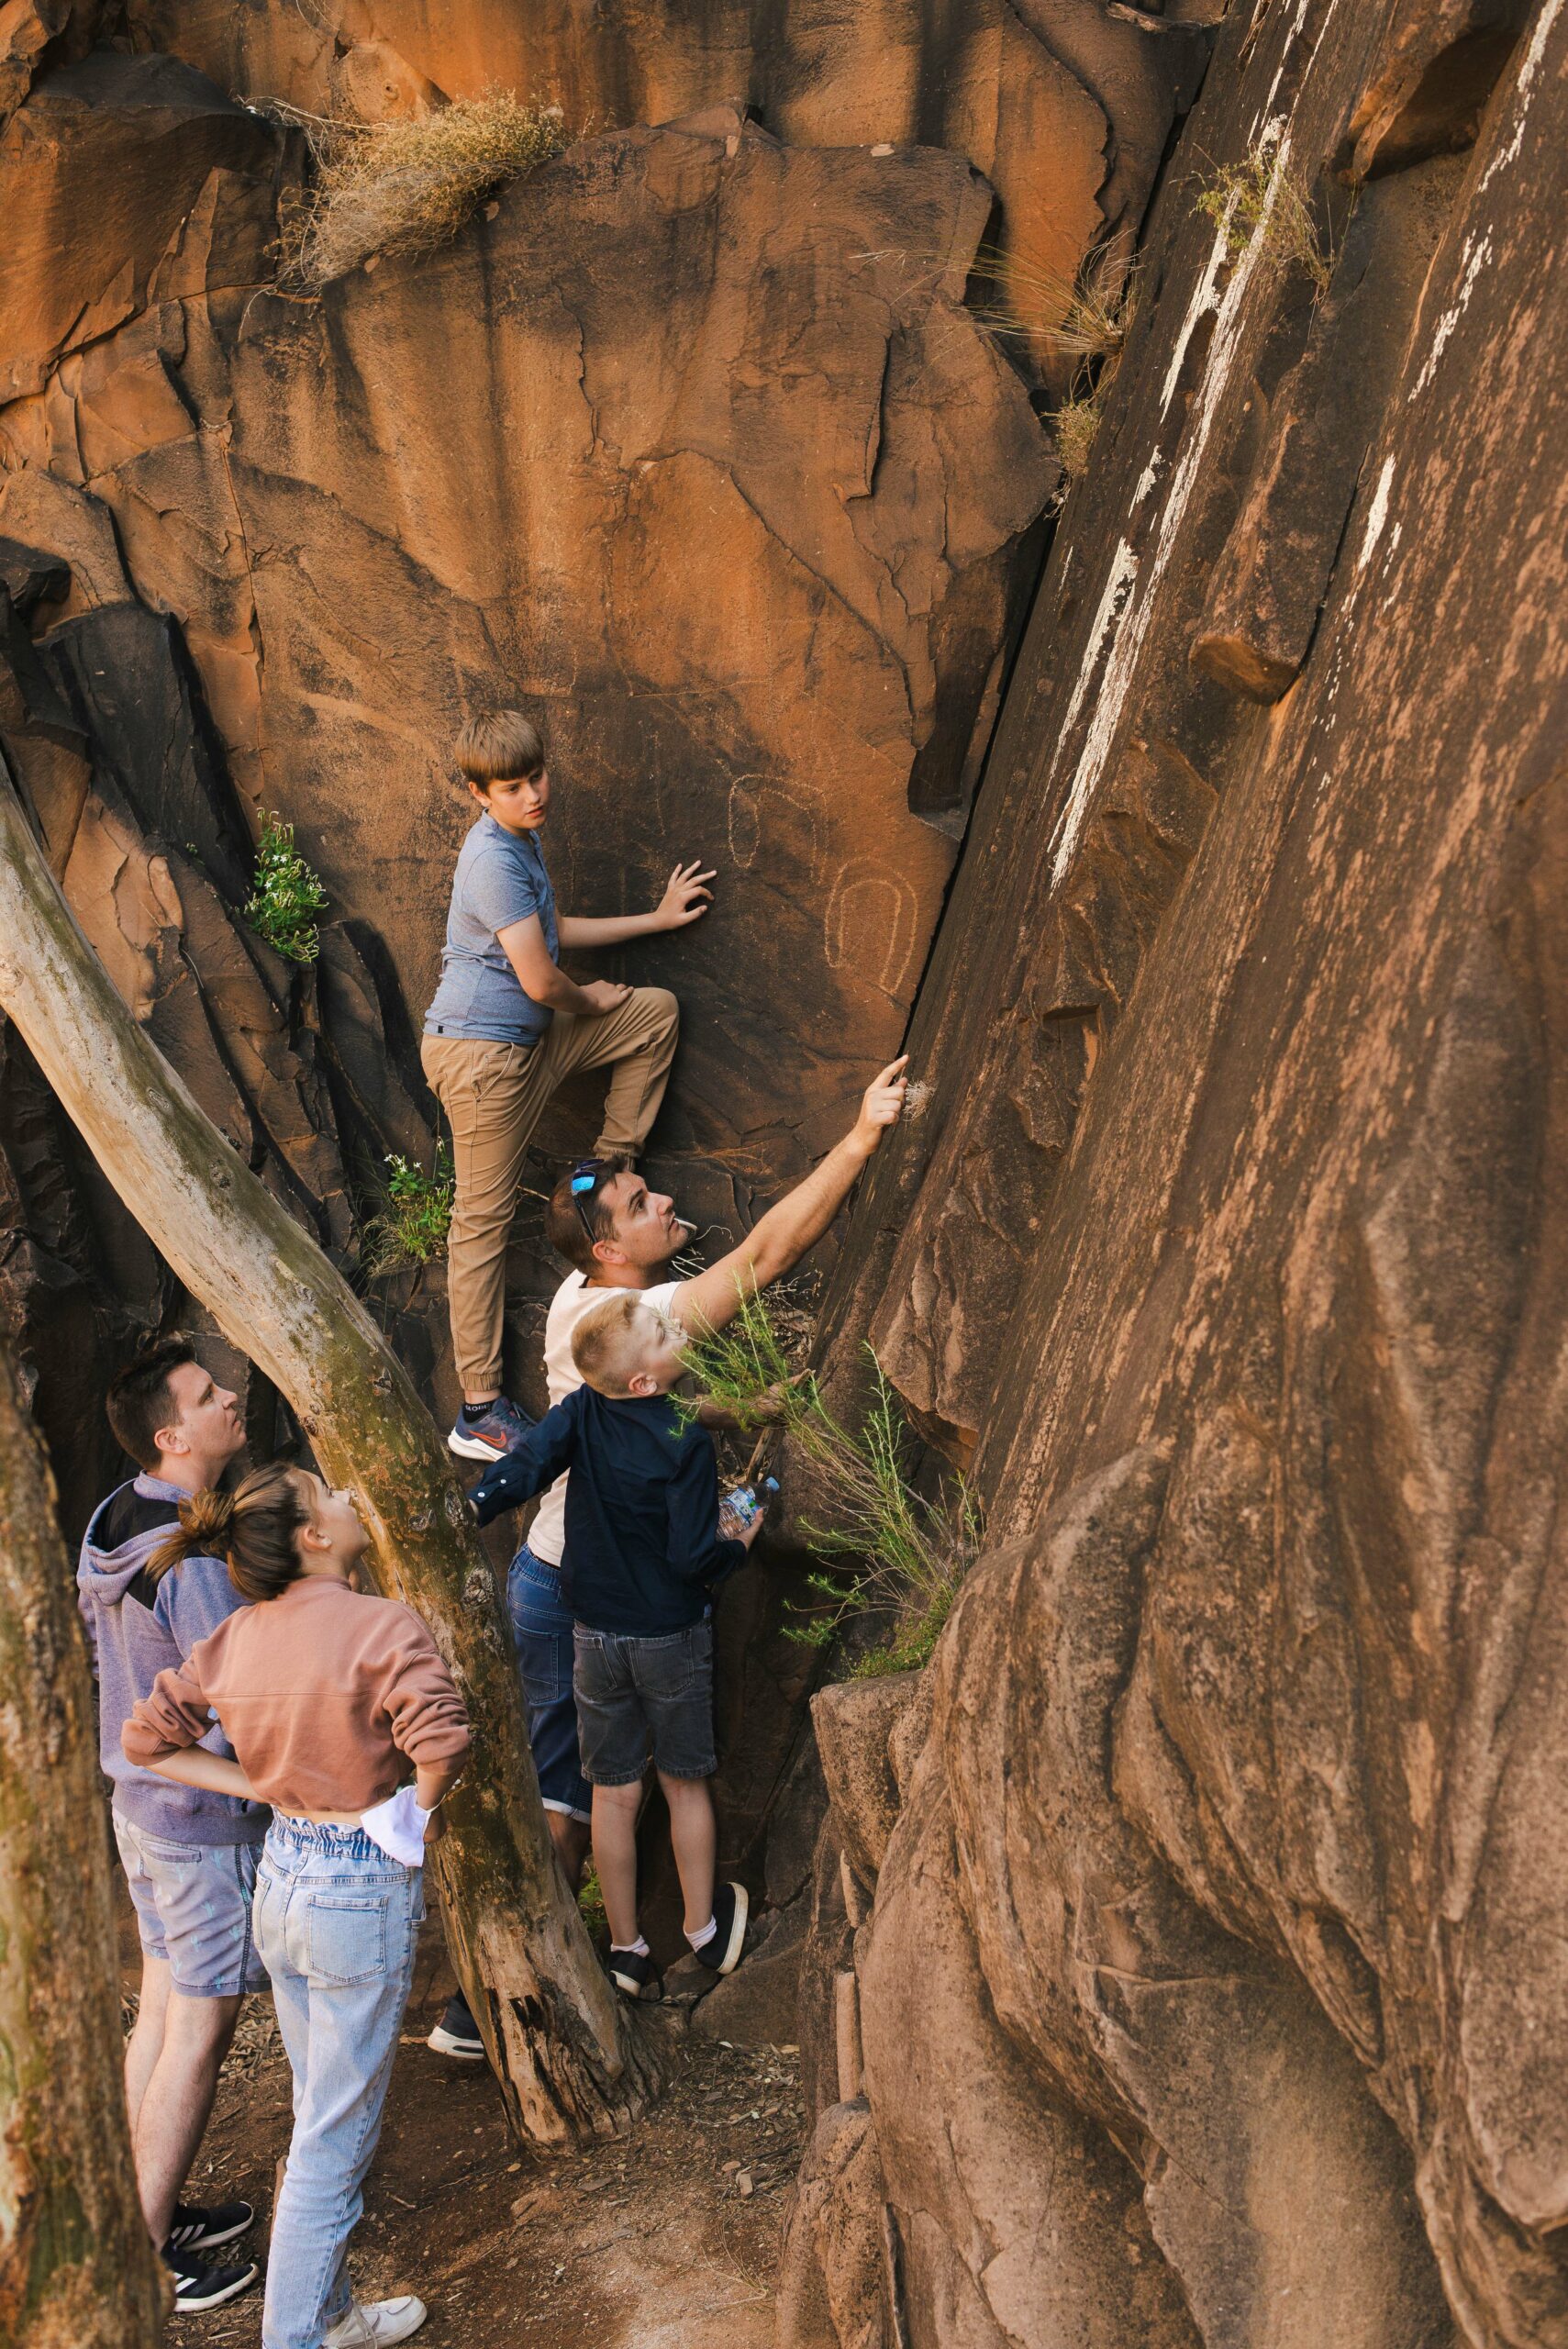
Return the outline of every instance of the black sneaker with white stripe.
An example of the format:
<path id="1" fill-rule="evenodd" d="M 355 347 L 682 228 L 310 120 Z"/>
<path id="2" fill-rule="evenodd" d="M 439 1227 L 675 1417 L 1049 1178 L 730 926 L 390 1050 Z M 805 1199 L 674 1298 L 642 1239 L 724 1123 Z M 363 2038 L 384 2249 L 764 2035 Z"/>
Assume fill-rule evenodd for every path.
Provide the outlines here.
<path id="1" fill-rule="evenodd" d="M 215 2206 L 176 2204 L 166 2248 L 171 2253 L 187 2253 L 217 2247 L 238 2238 L 252 2224 L 255 2215 L 251 2205 L 238 2199 Z"/>
<path id="2" fill-rule="evenodd" d="M 608 1968 L 612 1980 L 624 1996 L 635 2000 L 662 1994 L 662 1984 L 659 1971 L 651 1955 L 623 1949 L 612 1947 L 608 1959 Z"/>
<path id="3" fill-rule="evenodd" d="M 714 1901 L 715 1933 L 695 1954 L 701 1964 L 722 1976 L 728 1976 L 739 1963 L 743 1946 L 749 1913 L 749 1895 L 744 1886 L 728 1881 L 717 1887 Z"/>
<path id="4" fill-rule="evenodd" d="M 179 2313 L 198 2313 L 210 2310 L 229 2302 L 256 2282 L 261 2270 L 254 2260 L 237 2266 L 210 2266 L 184 2253 L 165 2248 L 162 2257 L 173 2275 L 175 2286 L 175 2310 Z"/>
<path id="5" fill-rule="evenodd" d="M 468 2005 L 460 1990 L 450 1999 L 439 2021 L 427 2037 L 426 2044 L 432 2050 L 460 2061 L 483 2062 L 485 2054 L 484 2043 Z"/>

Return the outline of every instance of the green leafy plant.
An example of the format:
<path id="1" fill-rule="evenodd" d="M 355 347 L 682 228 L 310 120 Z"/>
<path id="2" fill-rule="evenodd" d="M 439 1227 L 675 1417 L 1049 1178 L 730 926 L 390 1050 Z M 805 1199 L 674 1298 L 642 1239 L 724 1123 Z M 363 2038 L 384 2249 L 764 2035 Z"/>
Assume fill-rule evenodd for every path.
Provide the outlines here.
<path id="1" fill-rule="evenodd" d="M 1255 146 L 1240 163 L 1219 166 L 1199 191 L 1196 208 L 1223 229 L 1231 261 L 1239 260 L 1258 237 L 1267 258 L 1278 267 L 1300 267 L 1320 295 L 1329 289 L 1334 257 L 1319 234 L 1304 191 L 1291 173 L 1277 171 L 1272 150 Z"/>
<path id="2" fill-rule="evenodd" d="M 851 1619 L 873 1609 L 893 1615 L 892 1637 L 856 1664 L 856 1675 L 912 1669 L 928 1660 L 981 1541 L 978 1505 L 961 1480 L 954 1503 L 948 1507 L 917 1494 L 908 1482 L 910 1436 L 896 1397 L 870 1345 L 871 1386 L 858 1425 L 850 1427 L 829 1408 L 814 1373 L 795 1373 L 764 1301 L 753 1290 L 726 1330 L 701 1331 L 686 1349 L 685 1362 L 704 1397 L 722 1405 L 742 1427 L 775 1424 L 814 1468 L 828 1522 L 802 1527 L 808 1546 L 823 1563 L 806 1577 L 817 1602 L 788 1629 L 791 1638 L 825 1648 Z M 693 1419 L 699 1403 L 677 1398 L 677 1408 Z"/>
<path id="3" fill-rule="evenodd" d="M 381 1206 L 366 1222 L 362 1235 L 361 1262 L 368 1273 L 382 1274 L 423 1265 L 446 1253 L 455 1195 L 455 1176 L 450 1152 L 444 1141 L 438 1143 L 433 1172 L 429 1174 L 401 1153 L 387 1153 L 388 1176 Z"/>
<path id="4" fill-rule="evenodd" d="M 561 153 L 569 141 L 560 107 L 527 106 L 512 92 L 494 89 L 439 107 L 422 117 L 370 124 L 311 115 L 275 100 L 263 110 L 305 132 L 314 162 L 314 179 L 284 213 L 278 248 L 280 282 L 310 294 L 376 256 L 431 250 L 452 239 L 484 198 Z"/>
<path id="5" fill-rule="evenodd" d="M 321 881 L 295 847 L 294 826 L 263 810 L 251 893 L 243 910 L 246 921 L 276 952 L 295 963 L 307 963 L 317 960 L 319 943 L 317 917 L 328 901 Z"/>
<path id="6" fill-rule="evenodd" d="M 591 1937 L 595 1938 L 607 1933 L 608 1926 L 602 1891 L 595 1868 L 590 1863 L 585 1868 L 578 1897 L 578 1906 L 584 1923 Z"/>

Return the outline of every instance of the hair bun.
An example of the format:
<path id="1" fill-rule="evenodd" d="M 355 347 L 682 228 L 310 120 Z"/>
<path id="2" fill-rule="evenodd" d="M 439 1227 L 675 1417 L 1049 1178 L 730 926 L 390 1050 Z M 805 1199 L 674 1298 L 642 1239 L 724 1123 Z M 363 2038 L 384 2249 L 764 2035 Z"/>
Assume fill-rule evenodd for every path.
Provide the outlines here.
<path id="1" fill-rule="evenodd" d="M 199 1491 L 180 1501 L 178 1512 L 181 1524 L 187 1534 L 216 1551 L 226 1551 L 232 1537 L 236 1514 L 235 1497 L 229 1493 L 211 1488 Z"/>

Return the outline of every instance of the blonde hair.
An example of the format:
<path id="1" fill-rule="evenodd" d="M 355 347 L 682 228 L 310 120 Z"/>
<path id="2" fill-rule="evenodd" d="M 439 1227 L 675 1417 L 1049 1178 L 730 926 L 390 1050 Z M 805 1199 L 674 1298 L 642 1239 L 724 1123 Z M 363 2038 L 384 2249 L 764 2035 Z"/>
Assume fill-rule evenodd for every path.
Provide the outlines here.
<path id="1" fill-rule="evenodd" d="M 220 1556 L 227 1561 L 230 1580 L 244 1598 L 254 1603 L 275 1598 L 301 1575 L 296 1536 L 311 1520 L 308 1481 L 302 1472 L 281 1461 L 251 1471 L 232 1492 L 206 1488 L 182 1499 L 177 1509 L 181 1531 L 167 1537 L 149 1560 L 148 1574 L 155 1583 L 191 1556 Z"/>
<path id="2" fill-rule="evenodd" d="M 629 1378 L 644 1366 L 647 1350 L 661 1329 L 668 1326 L 666 1318 L 632 1294 L 611 1297 L 594 1308 L 576 1324 L 572 1341 L 573 1361 L 584 1383 L 606 1397 L 625 1397 L 629 1391 Z"/>
<path id="3" fill-rule="evenodd" d="M 524 776 L 531 779 L 542 772 L 545 764 L 544 746 L 539 730 L 521 711 L 506 708 L 487 712 L 471 720 L 461 731 L 454 746 L 454 755 L 460 770 L 467 779 L 483 786 L 499 779 Z"/>

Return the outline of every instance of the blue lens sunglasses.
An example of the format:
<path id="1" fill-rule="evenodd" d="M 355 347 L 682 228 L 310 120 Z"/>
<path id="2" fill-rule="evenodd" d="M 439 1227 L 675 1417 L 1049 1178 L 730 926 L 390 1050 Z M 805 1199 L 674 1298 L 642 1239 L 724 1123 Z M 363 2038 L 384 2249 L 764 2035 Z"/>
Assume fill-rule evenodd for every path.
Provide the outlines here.
<path id="1" fill-rule="evenodd" d="M 598 1239 L 591 1210 L 599 1186 L 608 1170 L 606 1163 L 595 1157 L 578 1161 L 573 1168 L 570 1179 L 570 1191 L 585 1236 L 591 1248 Z"/>

